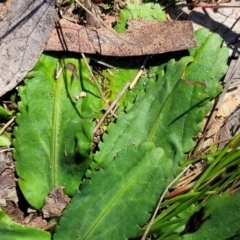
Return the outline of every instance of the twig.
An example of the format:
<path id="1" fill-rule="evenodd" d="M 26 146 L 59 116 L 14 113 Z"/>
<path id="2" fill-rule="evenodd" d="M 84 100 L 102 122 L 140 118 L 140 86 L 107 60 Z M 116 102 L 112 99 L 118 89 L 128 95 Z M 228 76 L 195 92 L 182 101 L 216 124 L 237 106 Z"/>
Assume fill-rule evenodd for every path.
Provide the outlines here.
<path id="1" fill-rule="evenodd" d="M 73 19 L 74 18 L 68 17 L 63 15 L 63 11 L 59 8 L 58 13 L 59 11 L 60 18 L 65 19 L 76 24 L 77 24 L 77 20 Z"/>
<path id="2" fill-rule="evenodd" d="M 96 79 L 93 74 L 89 65 L 87 61 L 84 53 L 81 53 L 81 55 L 85 63 L 92 78 L 95 84 L 102 99 L 105 103 L 107 106 L 107 103 L 101 91 L 101 90 L 98 85 Z"/>
<path id="3" fill-rule="evenodd" d="M 144 70 L 146 64 L 149 59 L 150 56 L 147 56 L 144 60 L 142 65 L 139 71 L 135 77 L 132 81 L 129 87 L 131 89 L 134 87 L 141 76 Z"/>
<path id="4" fill-rule="evenodd" d="M 127 82 L 120 92 L 112 103 L 107 110 L 103 116 L 94 129 L 94 133 L 96 132 L 99 127 L 100 127 L 104 120 L 107 116 L 112 110 L 115 107 L 119 100 L 125 92 L 130 85 L 130 82 Z"/>
<path id="5" fill-rule="evenodd" d="M 99 93 L 102 99 L 106 105 L 107 107 L 108 105 L 108 104 L 103 95 L 100 88 L 97 83 L 97 81 L 93 74 L 89 65 L 87 61 L 84 53 L 81 53 L 81 55 L 88 69 L 89 73 L 90 73 L 95 85 L 96 86 Z M 117 117 L 113 112 L 112 114 L 116 117 Z"/>
<path id="6" fill-rule="evenodd" d="M 216 9 L 221 8 L 240 8 L 240 6 L 228 5 L 213 5 L 215 4 L 205 5 L 197 4 L 193 6 L 196 7 L 202 7 L 203 9 L 207 8 L 211 8 L 215 9 L 218 8 Z"/>
<path id="7" fill-rule="evenodd" d="M 15 118 L 14 116 L 13 118 L 8 121 L 3 127 L 0 131 L 0 135 L 14 122 Z"/>
<path id="8" fill-rule="evenodd" d="M 147 62 L 148 61 L 150 56 L 147 56 L 144 60 L 142 65 L 139 71 L 135 77 L 131 82 L 127 82 L 123 88 L 112 103 L 109 107 L 100 121 L 99 121 L 94 130 L 94 134 L 96 132 L 99 127 L 100 127 L 104 120 L 110 112 L 111 110 L 111 113 L 113 112 L 112 109 L 115 107 L 114 111 L 116 111 L 117 107 L 117 103 L 122 96 L 129 87 L 130 91 L 136 84 L 138 80 L 141 76 L 143 72 L 143 70 Z"/>
<path id="9" fill-rule="evenodd" d="M 4 149 L 0 150 L 0 153 L 11 151 L 15 150 L 13 149 L 15 148 L 6 148 L 8 149 Z"/>
<path id="10" fill-rule="evenodd" d="M 208 130 L 212 123 L 215 118 L 217 112 L 219 108 L 222 103 L 223 99 L 229 88 L 231 84 L 231 80 L 233 77 L 237 69 L 240 65 L 240 57 L 238 57 L 237 62 L 236 60 L 235 64 L 231 70 L 227 73 L 223 82 L 225 82 L 225 85 L 223 90 L 219 98 L 218 99 L 217 103 L 213 112 L 208 122 L 206 128 L 205 126 L 206 131 Z"/>
<path id="11" fill-rule="evenodd" d="M 183 11 L 176 17 L 175 21 L 179 19 L 178 18 L 184 13 Z"/>
<path id="12" fill-rule="evenodd" d="M 169 189 L 183 174 L 189 169 L 191 165 L 189 165 L 168 185 L 162 194 L 158 202 L 154 212 L 151 218 L 149 224 L 148 222 L 148 226 L 144 233 L 143 238 L 142 236 L 141 240 L 145 240 L 148 234 L 150 229 L 157 214 L 161 204 L 165 195 Z"/>
<path id="13" fill-rule="evenodd" d="M 97 63 L 107 67 L 109 68 L 116 69 L 116 67 L 113 67 L 115 66 L 109 64 L 102 61 L 100 61 L 92 57 L 90 57 L 91 60 Z"/>
<path id="14" fill-rule="evenodd" d="M 57 80 L 61 74 L 62 72 L 62 67 L 59 67 L 59 62 L 58 61 L 56 68 L 54 76 L 55 75 L 54 77 L 56 81 Z"/>
<path id="15" fill-rule="evenodd" d="M 77 0 L 74 1 L 81 7 L 89 14 L 90 14 L 94 19 L 99 20 L 100 23 L 100 18 L 96 15 L 95 15 L 86 7 L 79 1 Z M 93 8 L 92 8 L 93 10 L 95 9 Z M 96 11 L 95 14 L 97 14 Z"/>
<path id="16" fill-rule="evenodd" d="M 90 11 L 81 3 L 79 2 L 81 1 L 75 0 L 76 3 L 80 5 L 78 6 L 80 6 L 89 14 L 95 19 L 98 20 L 101 25 L 109 31 L 115 35 L 115 36 L 131 45 L 137 45 L 137 43 L 134 43 L 127 40 L 123 38 L 118 34 L 111 28 L 106 25 L 100 17 L 96 16 Z"/>

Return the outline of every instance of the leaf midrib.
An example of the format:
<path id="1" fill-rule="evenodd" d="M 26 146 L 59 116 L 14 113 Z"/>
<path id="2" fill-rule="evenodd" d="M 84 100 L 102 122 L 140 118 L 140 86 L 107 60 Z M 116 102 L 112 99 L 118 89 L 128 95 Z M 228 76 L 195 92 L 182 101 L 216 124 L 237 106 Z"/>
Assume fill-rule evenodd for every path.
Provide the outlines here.
<path id="1" fill-rule="evenodd" d="M 59 106 L 60 100 L 59 102 L 60 96 L 61 78 L 58 78 L 54 84 L 54 105 L 53 109 L 52 128 L 52 145 L 50 162 L 50 166 L 51 170 L 50 169 L 51 174 L 51 178 L 52 180 L 51 182 L 52 188 L 58 187 L 56 185 L 56 168 L 58 156 L 57 157 L 58 134 L 57 134 L 59 127 L 59 114 L 60 116 L 59 109 L 60 109 Z"/>
<path id="2" fill-rule="evenodd" d="M 144 169 L 146 168 L 149 163 L 148 161 L 145 161 L 146 164 L 142 164 L 144 165 L 136 172 L 136 174 L 132 176 L 124 186 L 120 192 L 111 200 L 110 204 L 108 204 L 106 209 L 100 217 L 98 217 L 98 218 L 89 230 L 85 235 L 83 238 L 83 239 L 87 239 L 91 234 L 92 232 L 95 228 L 100 222 L 109 211 L 109 210 L 115 203 L 120 197 L 122 194 L 127 188 L 137 177 L 143 170 Z M 143 155 L 142 159 L 143 159 L 149 152 L 146 152 L 144 157 Z M 130 174 L 129 174 L 130 176 L 132 175 Z"/>
<path id="3" fill-rule="evenodd" d="M 166 98 L 162 104 L 161 108 L 159 110 L 155 121 L 154 122 L 152 127 L 147 137 L 146 141 L 152 142 L 153 137 L 154 137 L 157 130 L 158 128 L 159 130 L 158 125 L 160 124 L 160 120 L 162 116 L 162 112 L 164 108 L 168 102 L 168 100 L 173 98 L 173 94 L 176 92 L 174 91 L 178 85 L 180 80 L 180 78 L 179 78 L 174 85 L 175 86 L 172 86 L 170 91 Z M 168 79 L 166 79 L 164 84 L 162 88 L 164 88 L 164 86 L 167 82 Z M 153 105 L 155 100 L 153 101 L 152 101 L 151 105 Z M 182 73 L 184 71 L 183 69 Z"/>

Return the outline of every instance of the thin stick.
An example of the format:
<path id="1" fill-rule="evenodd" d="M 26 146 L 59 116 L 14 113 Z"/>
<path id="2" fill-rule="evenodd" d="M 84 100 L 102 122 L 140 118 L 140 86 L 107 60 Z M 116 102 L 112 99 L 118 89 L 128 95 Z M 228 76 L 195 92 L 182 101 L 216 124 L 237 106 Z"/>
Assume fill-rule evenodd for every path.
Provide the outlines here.
<path id="1" fill-rule="evenodd" d="M 79 2 L 81 1 L 75 0 L 76 3 L 81 7 L 89 14 L 95 19 L 99 20 L 100 22 L 100 19 L 95 15 L 81 3 Z"/>
<path id="2" fill-rule="evenodd" d="M 14 122 L 15 118 L 14 116 L 13 118 L 8 121 L 3 127 L 0 131 L 0 135 Z"/>
<path id="3" fill-rule="evenodd" d="M 123 88 L 112 103 L 109 107 L 100 121 L 99 121 L 94 130 L 94 134 L 96 132 L 99 127 L 100 127 L 104 120 L 110 112 L 111 110 L 111 114 L 113 112 L 112 110 L 116 105 L 115 112 L 117 108 L 117 103 L 122 96 L 124 94 L 128 87 L 129 87 L 130 90 L 135 86 L 138 80 L 142 74 L 143 72 L 143 70 L 149 58 L 149 56 L 147 56 L 144 60 L 142 65 L 139 71 L 135 77 L 131 82 L 127 82 Z"/>
<path id="4" fill-rule="evenodd" d="M 4 149 L 0 150 L 0 153 L 11 151 L 15 150 L 13 149 L 15 148 L 6 148 L 8 149 Z"/>
<path id="5" fill-rule="evenodd" d="M 197 4 L 193 6 L 196 7 L 201 7 L 205 9 L 206 8 L 218 8 L 216 9 L 223 8 L 240 8 L 240 6 L 228 5 L 205 5 Z"/>
<path id="6" fill-rule="evenodd" d="M 90 73 L 95 85 L 96 86 L 101 98 L 104 102 L 106 105 L 107 107 L 108 105 L 108 104 L 103 95 L 100 88 L 97 83 L 97 81 L 93 74 L 89 65 L 87 61 L 84 53 L 81 53 L 81 55 L 88 69 L 89 73 Z M 112 114 L 116 117 L 117 117 L 113 112 Z"/>
<path id="7" fill-rule="evenodd" d="M 97 63 L 110 68 L 115 69 L 117 68 L 115 67 L 114 66 L 109 64 L 102 61 L 100 61 L 92 57 L 90 57 L 91 60 Z"/>
<path id="8" fill-rule="evenodd" d="M 122 38 L 119 34 L 116 33 L 113 29 L 109 27 L 104 23 L 102 19 L 96 16 L 90 11 L 81 3 L 77 0 L 75 0 L 76 3 L 80 5 L 78 6 L 80 6 L 95 19 L 98 20 L 99 20 L 99 21 L 103 27 L 104 27 L 109 31 L 112 33 L 117 37 L 122 40 L 130 44 L 131 45 L 137 45 L 137 43 L 134 43 Z"/>
<path id="9" fill-rule="evenodd" d="M 135 77 L 132 81 L 129 87 L 131 89 L 134 87 L 141 76 L 144 70 L 146 64 L 149 59 L 150 56 L 147 56 L 144 60 L 142 65 L 139 71 Z"/>
<path id="10" fill-rule="evenodd" d="M 148 226 L 144 233 L 143 238 L 142 236 L 141 240 L 145 240 L 151 227 L 156 216 L 162 202 L 165 195 L 169 189 L 183 174 L 189 169 L 191 165 L 189 165 L 168 185 L 162 194 L 160 198 L 153 214 L 149 223 L 148 222 Z"/>
<path id="11" fill-rule="evenodd" d="M 93 74 L 89 65 L 87 61 L 84 53 L 81 53 L 81 55 L 85 63 L 92 78 L 94 82 L 94 84 L 95 84 L 102 99 L 106 105 L 108 105 L 102 93 L 100 88 L 99 87 L 97 83 L 97 81 Z"/>
<path id="12" fill-rule="evenodd" d="M 119 100 L 125 92 L 130 85 L 130 82 L 127 82 L 120 92 L 112 103 L 107 110 L 103 116 L 94 129 L 94 133 L 96 132 L 99 127 L 100 127 L 104 120 L 107 116 L 112 110 L 115 107 Z"/>
<path id="13" fill-rule="evenodd" d="M 184 13 L 183 11 L 176 17 L 175 21 L 179 19 L 178 18 Z"/>
<path id="14" fill-rule="evenodd" d="M 57 80 L 61 74 L 62 72 L 62 67 L 59 68 L 59 63 L 58 61 L 55 72 L 54 76 L 55 74 L 54 78 Z"/>
<path id="15" fill-rule="evenodd" d="M 77 20 L 73 19 L 74 18 L 68 17 L 63 15 L 63 12 L 60 8 L 60 6 L 58 11 L 61 19 L 62 18 L 65 19 L 76 24 L 77 24 Z"/>
<path id="16" fill-rule="evenodd" d="M 224 88 L 220 96 L 219 97 L 214 110 L 205 128 L 207 131 L 213 122 L 215 118 L 217 112 L 220 106 L 221 105 L 224 98 L 231 84 L 231 80 L 233 77 L 236 71 L 240 64 L 240 58 L 239 56 L 236 62 L 235 62 L 233 67 L 230 71 L 230 73 L 228 72 L 225 77 L 224 81 L 223 81 L 225 84 Z"/>

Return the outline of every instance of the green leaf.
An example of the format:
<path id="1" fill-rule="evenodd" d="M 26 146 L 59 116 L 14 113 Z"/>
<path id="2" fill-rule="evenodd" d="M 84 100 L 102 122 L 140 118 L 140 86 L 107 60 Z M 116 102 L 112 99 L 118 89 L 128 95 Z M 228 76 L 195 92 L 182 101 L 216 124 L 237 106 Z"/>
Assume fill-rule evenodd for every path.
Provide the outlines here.
<path id="1" fill-rule="evenodd" d="M 8 240 L 30 240 L 34 239 L 41 240 L 51 240 L 51 234 L 47 232 L 40 229 L 31 228 L 31 227 L 24 226 L 15 222 L 9 217 L 8 218 L 7 214 L 0 209 L 0 233 L 1 239 Z"/>
<path id="2" fill-rule="evenodd" d="M 127 114 L 120 115 L 117 124 L 111 124 L 108 129 L 108 134 L 104 135 L 103 141 L 100 145 L 100 151 L 96 154 L 95 159 L 97 164 L 91 166 L 95 167 L 114 157 L 118 151 L 125 149 L 129 145 L 134 144 L 138 144 L 143 141 L 151 141 L 155 144 L 164 148 L 168 157 L 176 157 L 180 160 L 183 160 L 183 153 L 193 147 L 193 142 L 186 134 L 190 131 L 199 132 L 199 128 L 197 125 L 202 119 L 204 115 L 202 112 L 198 113 L 200 109 L 198 105 L 202 100 L 207 98 L 203 86 L 186 84 L 181 78 L 186 68 L 186 63 L 170 61 L 166 66 L 166 73 L 158 82 L 150 81 L 147 87 L 146 96 L 136 103 Z M 195 111 L 192 117 L 186 122 L 190 110 L 195 108 Z M 183 150 L 182 141 L 191 141 Z M 187 127 L 189 123 L 191 125 L 190 130 L 184 128 L 185 124 Z M 160 67 L 158 74 L 162 74 L 162 70 Z M 192 100 L 192 91 L 196 92 Z M 179 99 L 181 99 L 181 104 L 179 104 Z"/>
<path id="3" fill-rule="evenodd" d="M 140 230 L 140 225 L 144 223 L 149 217 L 157 200 L 167 184 L 167 180 L 171 173 L 172 161 L 165 158 L 163 150 L 155 147 L 152 143 L 145 142 L 137 147 L 133 145 L 129 147 L 124 151 L 120 152 L 114 160 L 107 163 L 98 172 L 94 172 L 91 180 L 82 186 L 81 192 L 78 192 L 73 198 L 63 215 L 60 221 L 60 225 L 57 230 L 53 240 L 68 239 L 109 239 L 120 240 L 132 237 Z"/>
<path id="4" fill-rule="evenodd" d="M 121 32 L 121 33 L 125 31 L 127 27 L 127 21 L 130 19 L 139 19 L 153 21 L 162 21 L 166 20 L 166 15 L 163 9 L 160 5 L 161 4 L 151 2 L 142 4 L 135 1 L 134 3 L 129 3 L 120 11 L 119 16 L 119 20 L 115 27 L 114 27 L 117 32 Z"/>
<path id="5" fill-rule="evenodd" d="M 13 115 L 13 111 L 9 111 L 4 108 L 1 106 L 0 107 L 0 117 L 8 118 L 12 116 Z"/>
<path id="6" fill-rule="evenodd" d="M 12 142 L 11 141 L 11 137 L 10 136 L 7 132 L 3 132 L 0 136 L 0 146 L 10 146 Z M 0 129 L 1 131 L 1 127 Z"/>
<path id="7" fill-rule="evenodd" d="M 102 107 L 102 102 L 98 97 L 98 93 L 94 85 L 89 80 L 89 74 L 85 65 L 82 61 L 75 59 L 63 58 L 61 61 L 62 73 L 56 81 L 53 76 L 58 60 L 57 58 L 43 55 L 33 71 L 34 77 L 25 81 L 25 86 L 20 89 L 21 102 L 19 104 L 19 112 L 16 119 L 18 125 L 15 129 L 14 133 L 16 138 L 14 142 L 15 149 L 16 169 L 19 178 L 19 185 L 25 197 L 30 204 L 36 208 L 42 207 L 45 198 L 52 189 L 63 186 L 65 194 L 72 196 L 79 185 L 82 177 L 88 167 L 91 160 L 91 150 L 92 134 L 94 126 L 93 119 Z M 82 91 L 86 91 L 86 97 L 77 100 L 76 98 Z"/>
<path id="8" fill-rule="evenodd" d="M 136 75 L 138 71 L 137 69 L 130 69 L 128 70 L 120 68 L 121 69 L 115 69 L 111 70 L 111 74 L 110 75 L 109 71 L 103 71 L 103 75 L 106 79 L 108 82 L 108 88 L 106 92 L 106 95 L 108 99 L 108 101 L 114 101 L 114 100 L 118 94 L 120 92 L 127 82 L 130 82 Z M 118 105 L 122 105 L 122 103 L 126 98 L 126 93 L 125 96 L 121 98 L 119 102 L 118 101 Z"/>
<path id="9" fill-rule="evenodd" d="M 212 34 L 209 30 L 205 29 L 200 29 L 195 32 L 195 37 L 199 44 L 199 48 L 193 48 L 189 50 L 190 55 L 194 57 L 194 60 L 186 70 L 184 77 L 187 81 L 189 79 L 195 81 L 205 82 L 207 87 L 207 92 L 210 98 L 212 98 L 219 94 L 221 90 L 221 86 L 219 80 L 223 77 L 226 72 L 228 67 L 226 63 L 229 55 L 229 51 L 227 47 L 223 47 L 223 41 L 221 37 L 217 34 Z"/>
<path id="10" fill-rule="evenodd" d="M 211 213 L 210 218 L 203 223 L 199 230 L 194 233 L 187 234 L 178 239 L 194 240 L 203 239 L 213 240 L 217 239 L 220 240 L 224 240 L 239 234 L 240 230 L 240 226 L 239 224 L 240 220 L 239 207 L 240 197 L 240 193 L 236 193 L 238 194 L 227 196 L 213 196 L 205 203 Z"/>
<path id="11" fill-rule="evenodd" d="M 223 149 L 205 154 L 197 157 L 189 162 L 195 163 L 201 159 L 201 161 L 209 161 L 206 159 L 212 158 L 211 161 L 202 174 L 197 177 L 197 179 L 192 179 L 193 186 L 190 188 L 185 187 L 185 192 L 179 195 L 175 191 L 176 195 L 172 198 L 169 198 L 162 203 L 161 208 L 165 208 L 167 206 L 155 219 L 150 231 L 151 234 L 156 233 L 160 235 L 158 239 L 183 239 L 179 237 L 180 233 L 185 234 L 197 230 L 197 226 L 202 226 L 209 217 L 210 211 L 214 210 L 215 203 L 212 205 L 207 199 L 211 198 L 211 194 L 229 194 L 234 188 L 234 182 L 237 183 L 240 173 L 240 169 L 237 167 L 240 163 L 240 153 L 239 149 L 240 143 L 240 136 L 238 133 Z M 145 225 L 138 235 L 141 236 L 146 228 Z M 199 201 L 204 203 L 201 205 L 194 206 Z M 190 164 L 185 162 L 184 165 L 188 165 Z M 209 239 L 207 238 L 198 238 L 201 239 Z M 210 219 L 207 221 L 211 221 L 211 217 Z"/>
<path id="12" fill-rule="evenodd" d="M 218 47 L 218 55 L 214 55 L 216 61 L 208 62 L 212 69 L 219 69 L 217 76 L 210 74 L 206 74 L 209 68 L 206 64 L 206 56 L 210 54 L 216 54 L 216 49 L 206 44 L 212 39 L 208 34 L 204 44 L 209 47 L 199 46 L 191 57 L 186 57 L 177 62 L 171 60 L 166 64 L 160 66 L 156 72 L 155 81 L 150 80 L 146 88 L 146 95 L 137 101 L 127 114 L 121 114 L 116 124 L 110 124 L 108 128 L 108 133 L 103 136 L 103 143 L 100 143 L 100 151 L 95 154 L 95 163 L 92 164 L 92 169 L 102 165 L 105 161 L 113 159 L 117 152 L 121 151 L 131 144 L 138 144 L 144 141 L 152 141 L 156 146 L 164 149 L 166 157 L 174 159 L 175 163 L 176 173 L 181 169 L 178 166 L 184 161 L 184 153 L 192 149 L 195 144 L 192 138 L 197 135 L 201 128 L 203 119 L 212 105 L 209 99 L 219 92 L 215 90 L 215 86 L 219 86 L 218 82 L 226 70 L 227 52 L 229 51 L 225 48 Z M 209 34 L 219 41 L 221 38 L 215 34 Z M 196 74 L 194 70 L 201 66 L 201 71 Z M 198 56 L 201 52 L 201 57 Z"/>

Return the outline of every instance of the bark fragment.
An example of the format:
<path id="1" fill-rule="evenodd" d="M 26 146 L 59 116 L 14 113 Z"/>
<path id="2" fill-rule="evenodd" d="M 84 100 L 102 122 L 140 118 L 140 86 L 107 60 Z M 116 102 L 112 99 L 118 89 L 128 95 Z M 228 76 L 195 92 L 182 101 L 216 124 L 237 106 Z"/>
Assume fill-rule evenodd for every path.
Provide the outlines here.
<path id="1" fill-rule="evenodd" d="M 66 20 L 61 19 L 53 31 L 49 40 L 45 48 L 45 51 L 67 51 L 83 53 L 99 54 L 109 56 L 117 56 L 121 57 L 128 56 L 136 56 L 154 54 L 182 50 L 197 46 L 197 43 L 194 38 L 192 23 L 191 21 L 173 21 L 159 22 L 140 20 L 128 20 L 128 29 L 124 34 L 114 33 L 114 29 L 109 30 L 110 27 L 102 26 L 98 29 L 81 26 Z"/>

